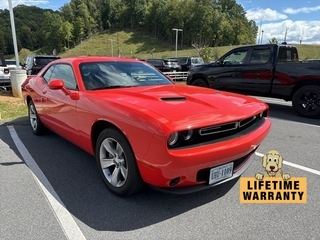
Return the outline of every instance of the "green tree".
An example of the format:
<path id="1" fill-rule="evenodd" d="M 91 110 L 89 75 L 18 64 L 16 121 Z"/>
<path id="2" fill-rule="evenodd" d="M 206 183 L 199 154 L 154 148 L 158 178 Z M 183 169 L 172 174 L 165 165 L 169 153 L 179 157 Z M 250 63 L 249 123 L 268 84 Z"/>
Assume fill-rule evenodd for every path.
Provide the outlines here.
<path id="1" fill-rule="evenodd" d="M 82 18 L 80 17 L 78 17 L 74 20 L 73 25 L 73 40 L 75 44 L 79 44 L 85 36 L 84 30 L 85 28 L 85 24 Z"/>
<path id="2" fill-rule="evenodd" d="M 63 19 L 59 14 L 46 12 L 45 14 L 44 12 L 43 22 L 41 30 L 43 37 L 43 41 L 47 44 L 44 46 L 44 50 L 51 52 L 54 48 L 55 49 L 59 52 L 61 51 L 64 45 L 64 42 L 66 38 L 66 34 L 64 31 L 64 23 L 65 23 Z"/>
<path id="3" fill-rule="evenodd" d="M 272 39 L 269 39 L 269 44 L 278 44 L 278 42 L 277 38 L 273 37 Z"/>

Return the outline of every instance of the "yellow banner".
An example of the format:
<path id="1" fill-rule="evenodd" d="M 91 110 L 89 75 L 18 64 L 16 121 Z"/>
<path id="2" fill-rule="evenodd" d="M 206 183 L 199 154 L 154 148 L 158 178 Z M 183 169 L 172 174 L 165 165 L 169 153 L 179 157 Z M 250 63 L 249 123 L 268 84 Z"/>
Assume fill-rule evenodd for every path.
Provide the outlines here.
<path id="1" fill-rule="evenodd" d="M 288 180 L 284 180 L 281 178 L 266 178 L 262 180 L 258 180 L 253 177 L 240 177 L 240 203 L 307 203 L 307 181 L 306 177 L 293 177 Z"/>

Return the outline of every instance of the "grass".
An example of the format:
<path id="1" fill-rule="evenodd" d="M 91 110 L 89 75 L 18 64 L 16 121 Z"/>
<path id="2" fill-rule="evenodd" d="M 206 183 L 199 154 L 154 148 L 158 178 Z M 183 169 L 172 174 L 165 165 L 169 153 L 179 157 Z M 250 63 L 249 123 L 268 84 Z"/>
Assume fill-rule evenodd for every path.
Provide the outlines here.
<path id="1" fill-rule="evenodd" d="M 138 32 L 126 31 L 120 31 L 118 32 L 107 32 L 94 35 L 89 39 L 83 42 L 76 47 L 69 50 L 64 53 L 58 54 L 62 57 L 89 55 L 98 55 L 111 56 L 113 51 L 113 56 L 118 56 L 119 51 L 123 57 L 137 57 L 145 59 L 152 57 L 155 58 L 175 57 L 175 39 L 172 39 L 171 43 L 166 43 Z M 300 60 L 304 60 L 309 58 L 320 58 L 320 45 L 298 44 L 296 46 L 298 50 Z M 192 47 L 182 49 L 181 44 L 178 44 L 178 50 L 177 52 L 178 56 L 199 56 L 198 52 L 196 48 Z M 212 48 L 212 54 L 217 57 L 238 46 L 223 46 Z"/>
<path id="2" fill-rule="evenodd" d="M 13 97 L 11 93 L 0 93 L 0 122 L 7 122 L 16 119 L 20 117 L 27 116 L 27 108 L 25 104 L 22 99 Z"/>
<path id="3" fill-rule="evenodd" d="M 150 58 L 152 54 L 153 58 L 162 58 L 175 56 L 175 39 L 172 39 L 171 43 L 166 43 L 149 36 L 147 36 L 139 32 L 125 31 L 120 31 L 116 32 L 106 32 L 94 35 L 89 39 L 84 41 L 74 48 L 59 54 L 62 57 L 89 55 L 97 55 L 112 56 L 112 44 L 113 46 L 113 55 L 118 56 L 119 51 L 123 57 L 138 57 L 144 59 Z M 22 100 L 11 96 L 11 95 L 0 93 L 0 121 L 9 121 L 27 115 L 27 109 Z M 298 50 L 300 60 L 316 58 L 320 58 L 320 45 L 297 44 L 296 46 Z M 198 51 L 193 47 L 181 49 L 180 43 L 178 46 L 178 56 L 198 56 Z M 212 49 L 212 54 L 217 57 L 238 46 L 224 46 L 222 47 L 217 47 Z M 26 49 L 22 49 L 19 54 L 20 63 L 29 54 L 34 53 Z M 14 58 L 14 55 L 6 56 L 7 59 Z"/>

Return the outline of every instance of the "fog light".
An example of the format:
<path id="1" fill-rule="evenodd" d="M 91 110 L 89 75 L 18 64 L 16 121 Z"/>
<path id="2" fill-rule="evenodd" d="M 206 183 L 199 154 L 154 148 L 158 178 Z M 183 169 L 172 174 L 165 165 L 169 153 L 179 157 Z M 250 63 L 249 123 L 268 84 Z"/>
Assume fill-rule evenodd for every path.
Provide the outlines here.
<path id="1" fill-rule="evenodd" d="M 178 177 L 173 179 L 169 182 L 169 186 L 172 187 L 176 185 L 180 182 L 180 177 Z"/>

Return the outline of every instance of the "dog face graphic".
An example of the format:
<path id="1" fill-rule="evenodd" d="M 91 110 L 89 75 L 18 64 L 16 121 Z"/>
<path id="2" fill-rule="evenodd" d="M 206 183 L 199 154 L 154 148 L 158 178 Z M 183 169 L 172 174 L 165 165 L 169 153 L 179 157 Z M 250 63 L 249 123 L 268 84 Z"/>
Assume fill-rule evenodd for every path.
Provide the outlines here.
<path id="1" fill-rule="evenodd" d="M 263 162 L 262 164 L 265 169 L 267 173 L 270 177 L 275 177 L 281 168 L 282 168 L 283 160 L 281 156 L 278 151 L 274 150 L 270 150 L 268 153 L 263 156 Z"/>
<path id="2" fill-rule="evenodd" d="M 271 178 L 275 177 L 278 178 L 282 178 L 283 180 L 287 180 L 291 178 L 290 174 L 286 173 L 287 174 L 283 174 L 282 168 L 283 164 L 283 159 L 279 152 L 275 150 L 269 150 L 262 158 L 262 163 L 263 167 L 265 170 L 263 174 L 259 173 L 256 174 L 255 177 L 258 180 L 262 180 L 265 178 Z"/>

